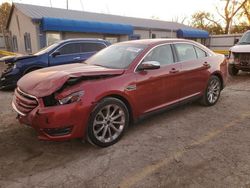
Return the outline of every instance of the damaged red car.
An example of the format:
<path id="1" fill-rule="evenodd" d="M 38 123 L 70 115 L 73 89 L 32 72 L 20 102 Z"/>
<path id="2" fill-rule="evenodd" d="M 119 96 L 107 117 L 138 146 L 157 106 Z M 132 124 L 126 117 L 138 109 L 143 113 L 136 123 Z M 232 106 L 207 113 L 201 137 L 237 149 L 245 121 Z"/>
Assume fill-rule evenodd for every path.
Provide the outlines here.
<path id="1" fill-rule="evenodd" d="M 122 136 L 129 124 L 141 118 L 154 112 L 181 104 L 188 101 L 199 100 L 203 105 L 210 106 L 214 105 L 219 100 L 220 94 L 226 83 L 227 73 L 227 65 L 223 55 L 216 54 L 202 45 L 192 41 L 181 39 L 149 39 L 145 40 L 129 41 L 115 44 L 99 52 L 83 63 L 73 64 L 46 68 L 29 73 L 19 80 L 18 85 L 13 98 L 12 106 L 18 114 L 18 118 L 21 123 L 31 126 L 37 130 L 40 139 L 58 141 L 76 138 L 86 138 L 93 144 L 103 147 L 109 146 L 117 142 Z"/>

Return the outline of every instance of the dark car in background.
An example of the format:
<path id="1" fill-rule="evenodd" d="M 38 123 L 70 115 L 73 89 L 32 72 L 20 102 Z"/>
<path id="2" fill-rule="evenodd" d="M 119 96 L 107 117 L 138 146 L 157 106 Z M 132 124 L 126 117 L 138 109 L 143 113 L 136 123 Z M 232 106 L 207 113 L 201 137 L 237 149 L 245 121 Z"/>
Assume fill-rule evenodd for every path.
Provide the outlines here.
<path id="1" fill-rule="evenodd" d="M 104 40 L 100 39 L 67 39 L 69 40 L 64 40 L 53 44 L 47 47 L 32 55 L 19 56 L 5 57 L 0 59 L 0 62 L 4 62 L 8 67 L 2 72 L 0 79 L 0 89 L 8 89 L 15 88 L 18 80 L 24 75 L 32 71 L 43 68 L 48 67 L 59 65 L 74 63 L 78 63 L 84 61 L 97 52 L 106 47 L 110 45 L 110 43 Z"/>

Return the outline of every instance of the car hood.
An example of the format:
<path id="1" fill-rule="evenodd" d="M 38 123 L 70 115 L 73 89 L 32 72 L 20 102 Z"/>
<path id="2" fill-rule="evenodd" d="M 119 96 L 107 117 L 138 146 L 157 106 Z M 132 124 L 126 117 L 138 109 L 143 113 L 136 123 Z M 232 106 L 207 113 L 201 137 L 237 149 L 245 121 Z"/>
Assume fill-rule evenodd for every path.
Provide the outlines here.
<path id="1" fill-rule="evenodd" d="M 233 46 L 230 50 L 231 52 L 238 53 L 250 53 L 250 45 L 235 45 L 237 46 Z"/>
<path id="2" fill-rule="evenodd" d="M 17 86 L 23 91 L 38 98 L 48 96 L 57 91 L 71 78 L 86 78 L 86 79 L 90 78 L 94 79 L 95 77 L 102 76 L 113 76 L 120 75 L 124 73 L 124 69 L 112 69 L 99 66 L 83 64 L 79 63 L 78 64 L 74 64 L 58 66 L 53 67 L 49 68 L 46 68 L 31 72 L 24 76 L 18 81 Z"/>
<path id="3" fill-rule="evenodd" d="M 15 56 L 7 56 L 0 58 L 0 62 L 5 62 L 7 64 L 12 64 L 19 60 L 27 59 L 32 58 L 37 56 L 34 55 L 19 55 Z"/>

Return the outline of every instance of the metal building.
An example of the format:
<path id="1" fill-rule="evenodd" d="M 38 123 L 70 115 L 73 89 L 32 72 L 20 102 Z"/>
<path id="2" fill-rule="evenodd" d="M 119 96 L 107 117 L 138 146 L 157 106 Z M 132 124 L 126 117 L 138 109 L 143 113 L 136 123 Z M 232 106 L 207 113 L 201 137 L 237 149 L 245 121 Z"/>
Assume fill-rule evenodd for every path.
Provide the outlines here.
<path id="1" fill-rule="evenodd" d="M 10 16 L 8 21 L 7 28 L 10 33 L 12 51 L 25 54 L 29 53 L 33 53 L 48 45 L 49 45 L 59 40 L 73 38 L 100 38 L 108 40 L 112 43 L 129 40 L 151 38 L 173 38 L 177 37 L 182 38 L 187 38 L 199 41 L 204 44 L 205 43 L 205 39 L 209 37 L 208 32 L 196 29 L 179 23 L 156 20 L 148 19 L 136 18 L 105 14 L 80 11 L 46 7 L 40 6 L 16 3 L 13 3 Z"/>

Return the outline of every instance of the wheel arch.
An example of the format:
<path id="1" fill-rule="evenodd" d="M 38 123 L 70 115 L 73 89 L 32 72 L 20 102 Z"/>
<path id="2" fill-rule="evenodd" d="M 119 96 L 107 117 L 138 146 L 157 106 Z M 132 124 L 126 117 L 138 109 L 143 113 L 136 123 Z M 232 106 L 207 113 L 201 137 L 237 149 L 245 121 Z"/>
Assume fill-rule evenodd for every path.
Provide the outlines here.
<path id="1" fill-rule="evenodd" d="M 108 95 L 107 95 L 101 98 L 99 101 L 105 99 L 103 98 L 108 98 L 110 97 L 115 98 L 123 102 L 126 106 L 128 110 L 130 118 L 129 119 L 129 124 L 133 123 L 134 121 L 134 115 L 131 104 L 130 104 L 129 100 L 125 97 L 119 94 L 110 94 Z"/>
<path id="2" fill-rule="evenodd" d="M 27 73 L 31 72 L 31 69 L 33 71 L 39 69 L 44 68 L 46 67 L 38 66 L 34 66 L 26 68 L 24 72 L 23 71 L 23 75 L 27 74 Z"/>
<path id="3" fill-rule="evenodd" d="M 212 76 L 216 76 L 220 79 L 221 85 L 221 91 L 224 87 L 224 81 L 221 73 L 217 71 L 217 72 L 212 73 L 211 77 Z"/>

